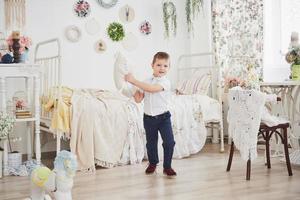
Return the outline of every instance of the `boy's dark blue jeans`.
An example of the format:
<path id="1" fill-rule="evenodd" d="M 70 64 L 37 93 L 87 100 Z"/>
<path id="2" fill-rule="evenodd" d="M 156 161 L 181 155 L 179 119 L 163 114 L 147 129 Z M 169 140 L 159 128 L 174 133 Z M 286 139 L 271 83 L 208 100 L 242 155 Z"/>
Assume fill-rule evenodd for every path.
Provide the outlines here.
<path id="1" fill-rule="evenodd" d="M 144 119 L 143 117 L 145 132 L 146 130 L 146 137 L 147 143 L 146 145 L 148 158 L 150 164 L 155 165 L 159 162 L 158 154 L 158 150 L 157 146 L 158 142 L 158 131 L 160 132 L 163 143 L 162 145 L 164 150 L 164 160 L 163 167 L 166 169 L 171 168 L 172 157 L 173 155 L 173 151 L 175 144 L 175 143 L 170 119 L 171 115 L 169 111 L 162 114 L 155 116 L 151 116 L 144 114 Z"/>

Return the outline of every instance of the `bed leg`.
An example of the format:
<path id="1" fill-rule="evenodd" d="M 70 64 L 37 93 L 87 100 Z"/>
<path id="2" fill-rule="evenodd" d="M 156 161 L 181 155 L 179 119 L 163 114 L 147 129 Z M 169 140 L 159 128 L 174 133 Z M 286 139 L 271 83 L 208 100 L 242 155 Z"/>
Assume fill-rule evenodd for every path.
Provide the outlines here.
<path id="1" fill-rule="evenodd" d="M 60 132 L 57 132 L 56 137 L 57 142 L 56 155 L 60 152 L 61 146 L 61 142 L 60 138 L 61 140 L 61 136 Z"/>
<path id="2" fill-rule="evenodd" d="M 223 127 L 223 123 L 221 119 L 220 126 L 220 152 L 222 152 L 223 154 L 224 150 L 224 136 Z"/>

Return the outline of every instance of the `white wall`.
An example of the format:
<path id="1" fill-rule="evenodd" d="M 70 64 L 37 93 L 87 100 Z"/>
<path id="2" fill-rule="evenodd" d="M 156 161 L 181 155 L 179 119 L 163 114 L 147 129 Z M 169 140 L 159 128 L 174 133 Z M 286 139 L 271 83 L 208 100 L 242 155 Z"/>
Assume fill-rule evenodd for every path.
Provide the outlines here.
<path id="1" fill-rule="evenodd" d="M 99 6 L 96 0 L 87 0 L 91 6 L 91 13 L 89 17 L 85 18 L 79 18 L 74 15 L 72 7 L 75 1 L 49 0 L 27 0 L 26 5 L 27 23 L 25 34 L 31 37 L 35 43 L 52 38 L 58 37 L 61 41 L 62 55 L 62 80 L 64 85 L 74 88 L 97 88 L 115 90 L 113 79 L 113 72 L 114 54 L 118 51 L 123 52 L 134 67 L 133 71 L 137 74 L 138 78 L 143 79 L 147 76 L 151 75 L 151 69 L 150 64 L 152 60 L 152 56 L 158 51 L 167 51 L 171 56 L 171 68 L 169 76 L 174 88 L 176 76 L 176 62 L 179 55 L 194 52 L 192 53 L 207 51 L 211 47 L 209 21 L 211 17 L 210 8 L 210 0 L 205 0 L 205 12 L 200 14 L 198 19 L 195 20 L 195 26 L 194 37 L 188 35 L 187 31 L 185 9 L 185 1 L 181 0 L 173 0 L 176 6 L 177 12 L 177 36 L 164 39 L 164 28 L 162 12 L 162 1 L 137 0 L 120 0 L 115 7 L 108 9 L 103 8 Z M 106 28 L 110 22 L 116 21 L 120 21 L 118 16 L 119 8 L 127 4 L 134 8 L 135 12 L 135 17 L 134 21 L 128 24 L 124 24 L 125 32 L 132 32 L 138 37 L 139 45 L 136 50 L 129 52 L 124 49 L 121 43 L 113 42 L 106 36 Z M 76 25 L 82 30 L 82 39 L 77 43 L 71 43 L 67 41 L 64 35 L 64 29 L 70 25 Z M 85 24 L 90 18 L 94 18 L 100 23 L 101 27 L 100 33 L 95 36 L 89 35 L 85 30 Z M 140 33 L 138 29 L 140 23 L 145 20 L 149 20 L 152 25 L 152 34 L 145 36 Z M 107 51 L 101 54 L 94 52 L 94 43 L 100 39 L 104 39 L 107 45 Z M 23 90 L 22 83 L 14 81 L 9 85 L 9 98 L 13 94 L 17 85 L 19 90 Z M 0 31 L 4 29 L 4 17 L 2 15 L 4 0 L 0 0 Z M 24 152 L 26 148 L 26 140 L 17 149 Z M 22 135 L 24 127 L 19 125 L 17 131 L 17 135 Z M 33 58 L 34 46 L 30 50 L 30 57 Z"/>
<path id="2" fill-rule="evenodd" d="M 88 1 L 91 5 L 92 10 L 90 16 L 86 19 L 79 18 L 75 16 L 72 9 L 73 1 L 50 0 L 46 1 L 32 0 L 27 4 L 28 14 L 28 21 L 27 32 L 36 42 L 53 37 L 60 37 L 62 44 L 62 56 L 63 54 L 62 66 L 63 84 L 71 87 L 90 88 L 115 89 L 112 79 L 113 72 L 114 54 L 118 51 L 124 52 L 129 61 L 135 66 L 134 70 L 142 79 L 151 73 L 150 63 L 152 59 L 153 54 L 158 51 L 166 51 L 170 53 L 173 64 L 181 53 L 189 53 L 189 41 L 186 33 L 184 1 L 179 0 L 175 1 L 178 13 L 178 33 L 176 38 L 164 39 L 164 34 L 162 14 L 161 1 L 137 1 L 131 0 L 123 1 L 119 1 L 117 5 L 110 9 L 106 9 L 99 6 L 96 1 Z M 135 19 L 132 23 L 124 24 L 125 32 L 132 32 L 138 37 L 139 45 L 137 49 L 131 52 L 125 51 L 120 43 L 111 41 L 107 36 L 106 32 L 106 28 L 110 22 L 119 21 L 118 12 L 120 7 L 124 6 L 127 3 L 135 9 Z M 82 31 L 82 39 L 77 43 L 71 43 L 66 40 L 64 36 L 64 28 L 70 25 L 77 25 Z M 88 35 L 85 30 L 85 24 L 92 16 L 100 22 L 101 30 L 97 36 Z M 145 36 L 139 33 L 138 26 L 144 20 L 149 20 L 152 25 L 153 32 L 150 36 Z M 107 51 L 102 54 L 97 54 L 94 50 L 94 43 L 100 38 L 104 39 L 107 45 Z M 175 68 L 172 68 L 170 76 L 172 78 L 175 72 Z"/>

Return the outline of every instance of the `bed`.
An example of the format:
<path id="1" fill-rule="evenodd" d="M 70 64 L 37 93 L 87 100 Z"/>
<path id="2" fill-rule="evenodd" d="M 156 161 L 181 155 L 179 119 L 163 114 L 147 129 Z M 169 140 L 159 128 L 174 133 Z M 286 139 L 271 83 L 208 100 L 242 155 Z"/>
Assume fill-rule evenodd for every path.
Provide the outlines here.
<path id="1" fill-rule="evenodd" d="M 77 156 L 80 170 L 95 170 L 95 165 L 108 168 L 118 165 L 140 163 L 145 157 L 145 136 L 142 119 L 143 113 L 143 105 L 135 103 L 132 99 L 126 97 L 118 92 L 92 89 L 74 89 L 61 86 L 61 64 L 60 45 L 58 39 L 53 39 L 37 44 L 35 55 L 35 61 L 43 66 L 42 85 L 41 131 L 52 133 L 57 137 L 57 153 L 61 148 L 61 136 L 70 139 L 70 148 Z M 190 71 L 193 73 L 205 71 L 211 79 L 209 86 L 209 93 L 210 97 L 206 94 L 199 94 L 183 95 L 173 94 L 170 109 L 175 140 L 174 158 L 181 158 L 189 156 L 200 151 L 205 144 L 207 133 L 207 128 L 217 129 L 220 133 L 221 151 L 224 151 L 223 141 L 221 104 L 219 99 L 218 86 L 219 78 L 217 77 L 219 73 L 219 69 L 212 65 L 192 67 L 181 67 L 181 63 L 185 59 L 212 56 L 209 52 L 204 54 L 182 55 L 178 61 L 178 67 L 179 73 Z M 56 49 L 54 54 L 50 56 L 41 54 L 41 49 L 52 44 L 51 49 Z M 158 151 L 162 152 L 161 147 Z"/>

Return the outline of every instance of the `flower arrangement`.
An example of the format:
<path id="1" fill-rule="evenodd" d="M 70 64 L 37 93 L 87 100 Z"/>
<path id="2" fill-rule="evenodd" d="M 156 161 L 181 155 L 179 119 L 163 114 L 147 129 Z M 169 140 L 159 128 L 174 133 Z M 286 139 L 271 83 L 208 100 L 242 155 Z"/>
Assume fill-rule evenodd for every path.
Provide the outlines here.
<path id="1" fill-rule="evenodd" d="M 6 40 L 8 47 L 10 51 L 13 51 L 13 44 L 14 40 L 18 40 L 18 42 L 20 46 L 19 52 L 22 54 L 25 50 L 29 50 L 29 48 L 32 44 L 32 41 L 30 37 L 24 35 L 22 36 L 19 31 L 14 31 Z"/>
<path id="2" fill-rule="evenodd" d="M 120 23 L 114 22 L 110 24 L 109 25 L 107 29 L 108 36 L 114 41 L 120 41 L 125 37 L 125 33 L 123 27 Z"/>
<path id="3" fill-rule="evenodd" d="M 27 104 L 25 100 L 20 99 L 16 101 L 16 108 L 17 110 L 21 110 L 27 107 Z"/>
<path id="4" fill-rule="evenodd" d="M 5 113 L 1 112 L 0 113 L 0 139 L 6 139 L 12 130 L 15 122 L 15 118 Z"/>
<path id="5" fill-rule="evenodd" d="M 259 74 L 255 68 L 254 65 L 250 64 L 248 64 L 247 68 L 240 73 L 239 76 L 238 76 L 229 75 L 225 76 L 224 88 L 226 93 L 228 90 L 229 89 L 233 87 L 239 86 L 246 89 L 259 89 Z"/>
<path id="6" fill-rule="evenodd" d="M 229 89 L 237 86 L 244 87 L 245 83 L 245 81 L 244 80 L 237 77 L 233 77 L 229 76 L 231 77 L 226 77 L 225 80 L 225 85 L 226 89 Z"/>
<path id="7" fill-rule="evenodd" d="M 295 80 L 300 80 L 300 49 L 299 38 L 299 34 L 296 32 L 292 32 L 291 37 L 291 39 L 288 51 L 285 57 L 286 61 L 290 64 L 291 64 L 291 70 L 290 79 Z"/>
<path id="8" fill-rule="evenodd" d="M 290 47 L 288 53 L 287 52 L 285 59 L 286 57 L 286 61 L 290 64 L 295 64 L 299 65 L 300 63 L 300 47 L 298 46 L 294 46 L 296 47 Z"/>

